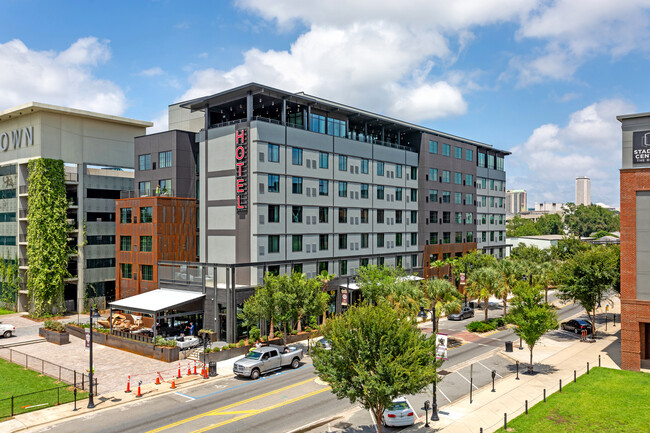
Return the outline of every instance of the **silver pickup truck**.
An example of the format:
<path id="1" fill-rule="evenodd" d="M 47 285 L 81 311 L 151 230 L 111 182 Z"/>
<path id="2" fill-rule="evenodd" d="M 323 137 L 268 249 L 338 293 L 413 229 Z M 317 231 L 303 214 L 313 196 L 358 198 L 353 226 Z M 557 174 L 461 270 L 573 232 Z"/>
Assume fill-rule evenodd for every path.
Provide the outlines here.
<path id="1" fill-rule="evenodd" d="M 233 366 L 233 371 L 235 375 L 249 377 L 254 380 L 258 379 L 261 374 L 280 369 L 285 366 L 290 366 L 294 369 L 300 367 L 300 361 L 303 357 L 303 353 L 302 349 L 286 346 L 270 345 L 254 349 L 244 356 L 245 357 L 235 362 Z"/>

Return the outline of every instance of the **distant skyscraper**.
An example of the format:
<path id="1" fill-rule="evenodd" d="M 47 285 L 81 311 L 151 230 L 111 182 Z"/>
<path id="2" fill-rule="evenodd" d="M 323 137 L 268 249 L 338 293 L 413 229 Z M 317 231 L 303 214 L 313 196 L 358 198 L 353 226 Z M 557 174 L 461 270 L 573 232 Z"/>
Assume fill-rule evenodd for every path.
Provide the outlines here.
<path id="1" fill-rule="evenodd" d="M 527 194 L 525 190 L 506 190 L 506 214 L 518 214 L 527 211 Z"/>
<path id="2" fill-rule="evenodd" d="M 576 178 L 575 187 L 575 205 L 585 205 L 587 206 L 591 204 L 591 193 L 590 178 L 584 176 Z"/>

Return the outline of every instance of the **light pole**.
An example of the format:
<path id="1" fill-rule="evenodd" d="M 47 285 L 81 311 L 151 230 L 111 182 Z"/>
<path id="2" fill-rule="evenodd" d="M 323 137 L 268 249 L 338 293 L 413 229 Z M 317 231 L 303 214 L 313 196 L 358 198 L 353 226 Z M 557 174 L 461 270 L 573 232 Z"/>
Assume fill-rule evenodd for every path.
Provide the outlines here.
<path id="1" fill-rule="evenodd" d="M 437 377 L 436 378 L 433 383 L 433 397 L 432 412 L 431 421 L 439 421 L 437 402 Z M 437 372 L 436 370 L 436 375 L 437 376 Z"/>
<path id="2" fill-rule="evenodd" d="M 91 308 L 90 315 L 90 357 L 89 380 L 89 400 L 87 408 L 91 409 L 95 407 L 94 403 L 93 394 L 93 342 L 92 319 L 101 317 L 98 312 L 96 308 Z"/>

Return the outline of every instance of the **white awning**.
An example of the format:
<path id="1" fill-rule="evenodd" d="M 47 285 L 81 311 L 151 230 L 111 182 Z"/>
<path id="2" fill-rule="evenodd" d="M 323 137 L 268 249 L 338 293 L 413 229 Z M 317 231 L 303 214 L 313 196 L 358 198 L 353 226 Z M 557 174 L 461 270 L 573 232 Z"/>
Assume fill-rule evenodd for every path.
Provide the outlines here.
<path id="1" fill-rule="evenodd" d="M 359 286 L 355 283 L 351 283 L 347 284 L 341 284 L 340 287 L 349 289 L 350 290 L 359 290 Z"/>
<path id="2" fill-rule="evenodd" d="M 398 281 L 416 281 L 423 280 L 423 278 L 415 275 L 409 275 L 407 276 L 398 278 Z"/>
<path id="3" fill-rule="evenodd" d="M 194 301 L 203 298 L 205 295 L 199 292 L 191 291 L 168 289 L 158 289 L 109 303 L 110 308 L 147 313 L 151 314 L 166 310 L 173 309 L 177 307 Z"/>

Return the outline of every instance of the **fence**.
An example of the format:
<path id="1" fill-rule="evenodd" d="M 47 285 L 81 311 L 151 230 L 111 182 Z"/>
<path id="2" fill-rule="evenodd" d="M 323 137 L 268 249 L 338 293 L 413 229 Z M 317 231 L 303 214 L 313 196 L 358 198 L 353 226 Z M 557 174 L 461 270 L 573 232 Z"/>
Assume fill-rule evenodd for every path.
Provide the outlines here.
<path id="1" fill-rule="evenodd" d="M 66 385 L 39 391 L 20 395 L 16 395 L 6 398 L 0 400 L 0 420 L 20 414 L 75 401 L 84 399 L 88 397 L 88 392 L 82 392 L 75 394 L 74 389 L 70 385 Z"/>
<path id="2" fill-rule="evenodd" d="M 70 369 L 50 362 L 15 350 L 10 348 L 0 347 L 0 357 L 12 363 L 17 364 L 45 375 L 83 390 L 88 390 L 89 386 L 89 378 L 85 373 Z M 98 395 L 97 380 L 98 379 L 94 378 L 94 395 Z"/>
<path id="3" fill-rule="evenodd" d="M 129 339 L 143 342 L 153 344 L 153 338 L 145 335 L 139 334 L 134 334 L 134 333 L 115 330 L 112 330 L 111 334 L 120 337 Z"/>

